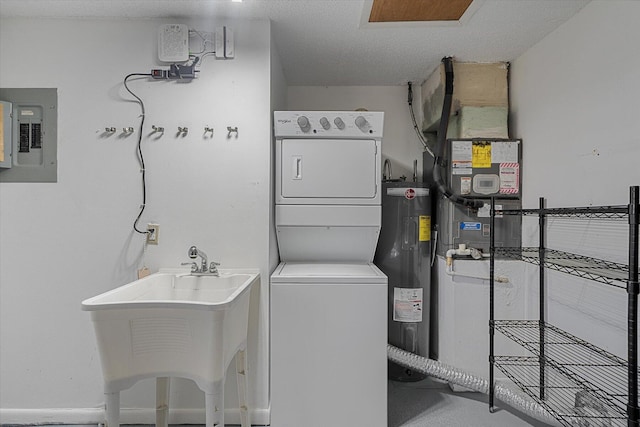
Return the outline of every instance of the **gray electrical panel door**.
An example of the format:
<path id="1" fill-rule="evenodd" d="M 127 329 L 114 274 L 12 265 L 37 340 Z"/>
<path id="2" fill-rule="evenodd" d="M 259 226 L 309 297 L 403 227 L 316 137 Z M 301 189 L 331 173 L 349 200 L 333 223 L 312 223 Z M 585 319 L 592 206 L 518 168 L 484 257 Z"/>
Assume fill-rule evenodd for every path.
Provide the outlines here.
<path id="1" fill-rule="evenodd" d="M 0 168 L 7 169 L 12 167 L 12 109 L 13 105 L 9 102 L 4 101 L 0 101 Z"/>
<path id="2" fill-rule="evenodd" d="M 4 165 L 0 162 L 0 182 L 57 182 L 57 89 L 53 88 L 0 88 L 0 98 L 3 102 L 3 111 L 7 103 L 11 105 L 9 118 L 3 115 L 3 134 L 4 162 L 9 162 Z M 4 130 L 10 128 L 9 134 Z"/>

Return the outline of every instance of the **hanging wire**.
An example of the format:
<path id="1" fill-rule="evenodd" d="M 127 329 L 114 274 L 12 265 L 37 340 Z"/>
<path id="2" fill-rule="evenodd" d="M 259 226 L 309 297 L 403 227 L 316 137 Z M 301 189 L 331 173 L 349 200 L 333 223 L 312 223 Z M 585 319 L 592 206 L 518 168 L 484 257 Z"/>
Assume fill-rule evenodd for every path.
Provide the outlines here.
<path id="1" fill-rule="evenodd" d="M 149 231 L 138 229 L 138 223 L 146 207 L 146 175 L 144 158 L 141 145 L 142 139 L 142 135 L 145 117 L 145 110 L 144 103 L 141 98 L 131 91 L 127 84 L 128 79 L 132 77 L 151 77 L 151 74 L 145 73 L 131 73 L 124 78 L 124 84 L 125 88 L 138 102 L 141 108 L 140 124 L 139 128 L 137 146 L 137 156 L 141 168 L 142 180 L 142 203 L 138 214 L 133 224 L 133 228 L 137 233 L 144 234 L 148 234 Z"/>
<path id="2" fill-rule="evenodd" d="M 408 81 L 408 101 L 409 109 L 414 129 L 419 139 L 422 144 L 424 149 L 434 158 L 436 157 L 433 152 L 428 145 L 426 140 L 424 136 L 418 127 L 413 108 L 412 103 L 413 100 L 412 83 Z"/>

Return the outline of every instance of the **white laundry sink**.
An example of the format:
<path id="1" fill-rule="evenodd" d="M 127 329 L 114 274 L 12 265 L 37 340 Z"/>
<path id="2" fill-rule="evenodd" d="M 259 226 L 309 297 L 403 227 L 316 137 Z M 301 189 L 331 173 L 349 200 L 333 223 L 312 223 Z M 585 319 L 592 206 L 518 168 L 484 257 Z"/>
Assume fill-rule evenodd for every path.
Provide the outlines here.
<path id="1" fill-rule="evenodd" d="M 192 275 L 187 270 L 179 269 L 163 269 L 159 272 L 81 302 L 84 311 L 110 310 L 126 308 L 130 309 L 169 308 L 185 308 L 211 310 L 225 310 L 240 296 L 249 289 L 258 276 L 257 272 L 244 270 L 220 270 L 219 276 L 207 275 Z"/>
<path id="2" fill-rule="evenodd" d="M 260 281 L 258 270 L 220 269 L 219 276 L 207 275 L 194 275 L 185 269 L 163 269 L 156 273 L 83 301 L 81 309 L 91 312 L 101 360 L 107 404 L 107 420 L 111 427 L 116 427 L 118 423 L 119 392 L 129 388 L 139 380 L 145 378 L 181 377 L 193 380 L 206 395 L 207 416 L 223 420 L 221 412 L 225 374 L 230 363 L 239 351 L 242 360 L 237 360 L 239 373 L 244 374 L 250 292 L 251 287 Z"/>

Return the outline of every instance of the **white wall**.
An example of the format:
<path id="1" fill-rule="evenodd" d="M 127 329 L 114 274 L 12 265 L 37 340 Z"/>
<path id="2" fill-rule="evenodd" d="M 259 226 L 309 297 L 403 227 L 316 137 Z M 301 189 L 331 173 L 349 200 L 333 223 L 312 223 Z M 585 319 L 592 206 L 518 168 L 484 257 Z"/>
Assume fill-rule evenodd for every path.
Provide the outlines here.
<path id="1" fill-rule="evenodd" d="M 525 207 L 537 207 L 539 196 L 546 197 L 548 206 L 616 205 L 628 203 L 629 185 L 640 185 L 640 122 L 638 114 L 640 110 L 640 57 L 636 41 L 640 39 L 640 3 L 632 1 L 594 1 L 511 64 L 511 93 L 513 136 L 523 138 L 523 194 Z M 626 358 L 626 291 L 550 274 L 549 299 L 549 318 L 559 326 Z M 560 236 L 554 243 L 580 252 L 627 262 L 625 224 L 614 226 L 610 223 L 584 222 L 557 226 L 554 231 Z M 536 274 L 528 277 L 533 302 L 537 293 Z M 525 240 L 533 233 L 525 226 Z"/>
<path id="2" fill-rule="evenodd" d="M 262 285 L 253 304 L 249 346 L 250 356 L 251 406 L 266 420 L 268 416 L 268 276 L 275 262 L 268 254 L 274 243 L 271 228 L 271 92 L 284 99 L 284 84 L 271 88 L 271 75 L 280 65 L 270 54 L 270 25 L 267 21 L 229 22 L 178 20 L 205 32 L 223 24 L 232 26 L 236 37 L 236 58 L 225 62 L 206 56 L 195 81 L 187 83 L 130 79 L 130 88 L 145 100 L 146 114 L 143 144 L 147 174 L 147 208 L 139 224 L 143 229 L 149 221 L 160 223 L 159 246 L 149 246 L 143 255 L 143 238 L 131 230 L 141 202 L 141 180 L 135 147 L 141 109 L 123 89 L 122 78 L 132 72 L 148 73 L 152 67 L 167 66 L 156 62 L 157 25 L 170 21 L 148 20 L 39 20 L 3 19 L 0 26 L 0 87 L 58 87 L 58 182 L 53 184 L 0 183 L 0 343 L 0 422 L 98 422 L 99 409 L 103 403 L 101 370 L 89 313 L 80 311 L 80 301 L 135 279 L 137 269 L 146 264 L 152 271 L 186 261 L 188 246 L 197 245 L 225 267 L 251 267 L 261 269 Z M 184 380 L 172 381 L 172 408 L 196 408 L 196 418 L 203 416 L 204 398 L 192 382 Z M 122 395 L 122 408 L 148 408 L 145 414 L 154 415 L 153 380 L 144 380 Z M 104 136 L 104 127 L 136 127 L 136 133 L 130 137 Z M 153 124 L 167 129 L 162 137 L 148 136 Z M 187 138 L 175 137 L 178 125 L 190 128 Z M 238 137 L 227 138 L 226 126 L 238 126 Z M 204 126 L 214 126 L 215 132 L 211 140 L 203 137 Z M 227 408 L 238 403 L 234 395 L 228 393 Z M 128 420 L 124 410 L 123 421 L 153 422 L 153 418 Z M 228 376 L 231 391 L 235 390 L 233 376 Z M 78 417 L 78 410 L 96 408 Z"/>
<path id="3" fill-rule="evenodd" d="M 408 181 L 412 180 L 413 170 L 413 160 L 418 159 L 418 180 L 421 181 L 422 171 L 422 146 L 413 128 L 407 102 L 407 86 L 291 86 L 288 90 L 288 98 L 287 109 L 292 110 L 344 110 L 351 111 L 361 107 L 371 111 L 384 111 L 385 117 L 382 150 L 383 159 L 390 159 L 392 166 L 392 175 L 394 179 L 404 175 Z M 422 116 L 420 108 L 420 91 L 414 89 L 414 109 L 417 119 Z"/>
<path id="4" fill-rule="evenodd" d="M 640 184 L 638 161 L 640 157 L 640 121 L 637 116 L 640 103 L 640 87 L 638 80 L 640 61 L 636 42 L 640 34 L 637 23 L 640 16 L 640 3 L 633 1 L 594 1 L 511 64 L 511 94 L 512 130 L 514 135 L 524 139 L 523 193 L 525 206 L 536 205 L 539 195 L 548 198 L 549 205 L 578 206 L 588 204 L 601 205 L 625 203 L 628 199 L 628 186 Z"/>

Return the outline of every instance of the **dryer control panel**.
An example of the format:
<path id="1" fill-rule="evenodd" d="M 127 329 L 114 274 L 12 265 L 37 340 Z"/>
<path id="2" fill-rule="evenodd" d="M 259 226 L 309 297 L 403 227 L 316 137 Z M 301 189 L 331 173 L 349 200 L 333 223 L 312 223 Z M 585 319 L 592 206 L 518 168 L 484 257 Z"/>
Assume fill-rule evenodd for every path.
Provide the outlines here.
<path id="1" fill-rule="evenodd" d="M 383 112 L 355 111 L 337 111 L 333 112 L 321 111 L 275 111 L 274 116 L 274 129 L 276 137 L 312 137 L 331 138 L 337 137 L 346 138 L 360 138 L 367 136 L 376 139 L 382 138 L 384 114 Z"/>

